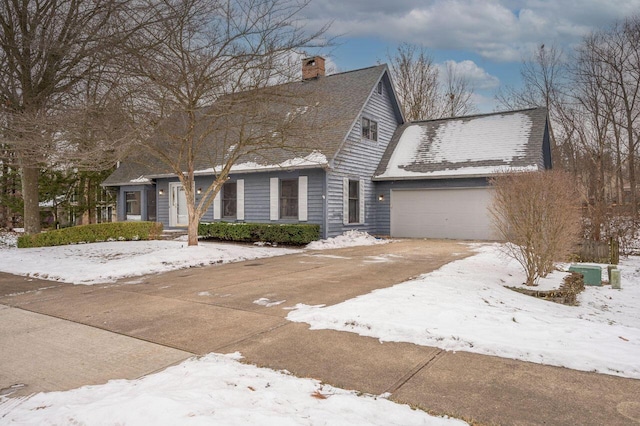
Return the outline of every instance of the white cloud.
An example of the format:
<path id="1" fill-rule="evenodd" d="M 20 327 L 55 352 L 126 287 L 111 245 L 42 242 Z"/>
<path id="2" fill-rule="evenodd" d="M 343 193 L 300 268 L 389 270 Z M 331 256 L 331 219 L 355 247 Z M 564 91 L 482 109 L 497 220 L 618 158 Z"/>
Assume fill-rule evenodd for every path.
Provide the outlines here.
<path id="1" fill-rule="evenodd" d="M 471 60 L 465 60 L 458 62 L 449 59 L 442 64 L 438 64 L 441 75 L 445 75 L 447 66 L 452 66 L 456 73 L 458 75 L 464 78 L 471 83 L 474 89 L 484 90 L 487 89 L 495 89 L 500 86 L 500 81 L 497 77 L 490 74 Z"/>
<path id="2" fill-rule="evenodd" d="M 472 51 L 488 59 L 499 61 L 519 61 L 526 52 L 541 43 L 568 45 L 577 43 L 581 37 L 593 29 L 611 24 L 615 20 L 640 12 L 640 0 L 578 0 L 562 1 L 552 0 L 488 1 L 466 0 L 435 0 L 428 2 L 416 0 L 401 0 L 390 2 L 383 0 L 364 1 L 322 0 L 308 8 L 307 15 L 316 26 L 329 20 L 335 21 L 330 33 L 356 37 L 376 36 L 384 40 L 420 43 L 434 49 L 454 49 Z"/>

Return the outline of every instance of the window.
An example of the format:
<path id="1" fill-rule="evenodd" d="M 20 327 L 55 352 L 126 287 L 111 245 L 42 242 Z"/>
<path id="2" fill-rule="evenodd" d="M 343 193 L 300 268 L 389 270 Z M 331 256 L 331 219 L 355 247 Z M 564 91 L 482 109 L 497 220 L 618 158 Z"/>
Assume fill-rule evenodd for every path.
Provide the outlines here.
<path id="1" fill-rule="evenodd" d="M 222 192 L 222 216 L 226 218 L 235 218 L 237 214 L 237 186 L 236 182 L 228 182 L 223 185 Z"/>
<path id="2" fill-rule="evenodd" d="M 292 179 L 290 180 L 281 180 L 280 183 L 279 199 L 280 209 L 280 218 L 293 218 L 298 219 L 298 179 Z"/>
<path id="3" fill-rule="evenodd" d="M 382 94 L 383 92 L 383 85 L 382 80 L 378 82 L 377 88 L 377 92 L 378 94 Z"/>
<path id="4" fill-rule="evenodd" d="M 359 185 L 359 181 L 353 180 L 349 180 L 348 189 L 348 219 L 349 223 L 360 223 L 360 215 L 359 208 L 360 204 L 359 195 L 360 191 Z"/>
<path id="5" fill-rule="evenodd" d="M 367 139 L 374 140 L 372 141 L 377 141 L 378 135 L 378 127 L 377 122 L 363 117 L 362 120 L 362 136 Z"/>
<path id="6" fill-rule="evenodd" d="M 132 191 L 130 192 L 125 192 L 126 206 L 126 215 L 141 215 L 141 191 Z"/>

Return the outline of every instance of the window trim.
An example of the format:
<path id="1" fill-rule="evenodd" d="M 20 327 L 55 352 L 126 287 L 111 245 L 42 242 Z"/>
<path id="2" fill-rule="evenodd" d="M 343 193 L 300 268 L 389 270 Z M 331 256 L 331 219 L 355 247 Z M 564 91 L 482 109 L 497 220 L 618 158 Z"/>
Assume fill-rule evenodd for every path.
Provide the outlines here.
<path id="1" fill-rule="evenodd" d="M 381 79 L 378 83 L 377 88 L 377 93 L 380 95 L 384 94 L 383 93 L 383 83 Z"/>
<path id="2" fill-rule="evenodd" d="M 378 142 L 378 122 L 375 120 L 366 117 L 362 117 L 361 123 L 362 131 L 362 137 L 366 139 Z"/>

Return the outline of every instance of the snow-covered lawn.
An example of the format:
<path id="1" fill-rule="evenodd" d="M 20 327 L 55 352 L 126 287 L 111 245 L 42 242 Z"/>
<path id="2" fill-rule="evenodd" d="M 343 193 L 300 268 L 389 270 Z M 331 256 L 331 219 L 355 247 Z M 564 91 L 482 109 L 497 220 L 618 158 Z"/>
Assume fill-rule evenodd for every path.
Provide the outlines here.
<path id="1" fill-rule="evenodd" d="M 91 284 L 113 282 L 118 279 L 205 265 L 240 261 L 295 253 L 300 251 L 292 249 L 221 243 L 201 242 L 195 247 L 188 247 L 186 241 L 124 241 L 22 249 L 0 245 L 0 271 L 9 273 L 77 284 Z"/>
<path id="2" fill-rule="evenodd" d="M 329 307 L 300 305 L 286 317 L 292 321 L 309 323 L 312 329 L 331 329 L 347 331 L 378 338 L 382 341 L 399 341 L 438 347 L 448 350 L 473 352 L 640 379 L 640 258 L 632 257 L 621 262 L 622 290 L 614 290 L 610 286 L 588 287 L 579 297 L 580 306 L 566 306 L 520 294 L 503 286 L 516 286 L 524 282 L 524 275 L 516 263 L 508 260 L 499 252 L 499 244 L 476 247 L 478 254 L 449 264 L 438 270 L 414 280 L 383 289 Z M 544 288 L 558 287 L 565 273 L 555 272 L 539 285 Z"/>
<path id="3" fill-rule="evenodd" d="M 183 237 L 172 241 L 127 241 L 98 243 L 24 249 L 16 249 L 17 233 L 0 232 L 0 272 L 28 276 L 42 279 L 87 285 L 92 284 L 113 282 L 119 279 L 192 267 L 269 257 L 301 252 L 301 249 L 278 248 L 263 244 L 251 245 L 200 241 L 198 247 L 188 247 Z M 316 250 L 377 244 L 385 243 L 389 241 L 373 237 L 366 233 L 358 231 L 348 231 L 344 234 L 333 238 L 312 242 L 306 248 Z"/>
<path id="4" fill-rule="evenodd" d="M 210 354 L 202 358 L 187 360 L 181 364 L 138 380 L 114 380 L 100 386 L 88 386 L 65 392 L 40 393 L 26 399 L 8 399 L 0 396 L 0 419 L 3 424 L 87 424 L 176 425 L 181 424 L 264 425 L 442 425 L 466 424 L 458 420 L 430 416 L 424 412 L 386 400 L 384 397 L 360 396 L 356 393 L 325 385 L 314 379 L 300 379 L 285 373 L 243 364 L 236 361 L 238 354 L 228 355 Z"/>

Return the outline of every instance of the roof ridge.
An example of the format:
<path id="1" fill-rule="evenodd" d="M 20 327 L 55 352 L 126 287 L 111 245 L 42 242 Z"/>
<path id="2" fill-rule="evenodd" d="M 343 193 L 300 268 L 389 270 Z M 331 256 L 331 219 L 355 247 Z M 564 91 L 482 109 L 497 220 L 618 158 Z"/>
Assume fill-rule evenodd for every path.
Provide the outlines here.
<path id="1" fill-rule="evenodd" d="M 335 76 L 338 76 L 350 73 L 362 71 L 379 67 L 385 67 L 389 66 L 385 63 L 374 65 L 371 66 L 357 69 L 339 72 L 340 73 L 330 74 L 323 77 L 325 78 L 331 77 Z"/>
<path id="2" fill-rule="evenodd" d="M 533 107 L 525 108 L 514 110 L 497 111 L 486 113 L 481 113 L 462 116 L 448 117 L 429 119 L 412 121 L 404 124 L 415 124 L 431 122 L 438 121 L 442 121 L 462 119 L 482 117 L 504 114 L 509 114 L 527 111 L 531 111 L 541 109 L 547 109 L 543 106 Z"/>

